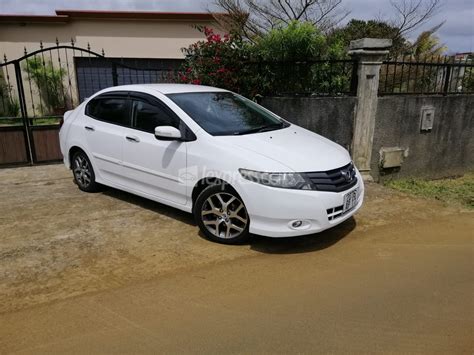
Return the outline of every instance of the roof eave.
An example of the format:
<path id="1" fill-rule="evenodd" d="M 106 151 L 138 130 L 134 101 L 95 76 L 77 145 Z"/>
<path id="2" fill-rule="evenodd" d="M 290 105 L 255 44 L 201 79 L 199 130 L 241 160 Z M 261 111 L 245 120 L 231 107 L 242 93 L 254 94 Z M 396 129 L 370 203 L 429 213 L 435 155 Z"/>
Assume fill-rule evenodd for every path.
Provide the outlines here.
<path id="1" fill-rule="evenodd" d="M 141 11 L 107 11 L 85 10 L 56 10 L 56 15 L 68 16 L 69 18 L 106 19 L 135 19 L 158 20 L 213 20 L 215 14 L 206 12 L 163 12 Z M 220 13 L 218 15 L 226 15 Z"/>
<path id="2" fill-rule="evenodd" d="M 11 14 L 13 15 L 5 14 L 0 14 L 0 23 L 18 23 L 22 24 L 31 23 L 67 23 L 69 19 L 69 16 L 59 15 L 27 15 Z"/>
<path id="3" fill-rule="evenodd" d="M 13 14 L 0 14 L 0 23 L 18 23 L 22 24 L 33 23 L 66 23 L 72 20 L 79 19 L 91 19 L 114 20 L 137 20 L 160 21 L 168 21 L 172 20 L 185 21 L 213 21 L 215 16 L 226 16 L 226 13 L 192 12 L 163 12 L 141 11 L 106 11 L 84 10 L 56 10 L 56 15 L 35 15 Z"/>

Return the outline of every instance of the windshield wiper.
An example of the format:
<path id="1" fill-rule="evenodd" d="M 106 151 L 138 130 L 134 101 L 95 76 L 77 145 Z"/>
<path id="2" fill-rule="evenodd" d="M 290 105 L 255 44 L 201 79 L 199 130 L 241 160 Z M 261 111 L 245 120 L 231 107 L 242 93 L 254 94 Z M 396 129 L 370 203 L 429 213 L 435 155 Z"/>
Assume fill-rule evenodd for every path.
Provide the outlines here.
<path id="1" fill-rule="evenodd" d="M 273 124 L 257 127 L 242 131 L 234 132 L 234 135 L 242 135 L 254 133 L 264 132 L 286 127 L 285 123 L 284 122 L 281 122 Z"/>

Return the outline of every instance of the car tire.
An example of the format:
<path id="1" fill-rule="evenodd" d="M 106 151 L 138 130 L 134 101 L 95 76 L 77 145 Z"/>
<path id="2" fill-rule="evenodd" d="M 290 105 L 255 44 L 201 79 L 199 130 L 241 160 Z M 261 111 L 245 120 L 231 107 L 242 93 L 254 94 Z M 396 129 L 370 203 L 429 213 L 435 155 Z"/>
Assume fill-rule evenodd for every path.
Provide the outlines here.
<path id="1" fill-rule="evenodd" d="M 240 197 L 235 190 L 228 185 L 217 184 L 208 186 L 200 193 L 195 202 L 193 212 L 197 223 L 206 238 L 213 241 L 224 244 L 241 244 L 245 242 L 249 239 L 249 228 L 250 220 L 245 206 Z"/>
<path id="2" fill-rule="evenodd" d="M 74 180 L 79 189 L 86 192 L 97 192 L 100 190 L 100 186 L 95 180 L 95 174 L 91 163 L 87 155 L 82 151 L 77 151 L 73 156 L 71 163 L 71 168 L 73 172 Z"/>

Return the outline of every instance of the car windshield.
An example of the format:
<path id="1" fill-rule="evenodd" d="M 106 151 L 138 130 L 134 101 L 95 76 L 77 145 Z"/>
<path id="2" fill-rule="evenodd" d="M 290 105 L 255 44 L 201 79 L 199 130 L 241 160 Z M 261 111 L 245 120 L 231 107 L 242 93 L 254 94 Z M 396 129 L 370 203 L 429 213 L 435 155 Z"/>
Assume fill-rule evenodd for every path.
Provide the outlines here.
<path id="1" fill-rule="evenodd" d="M 255 133 L 279 129 L 289 126 L 289 124 L 264 109 L 252 101 L 230 92 L 197 92 L 195 93 L 188 93 L 168 94 L 167 96 L 174 102 L 208 133 L 212 135 L 239 135 Z"/>

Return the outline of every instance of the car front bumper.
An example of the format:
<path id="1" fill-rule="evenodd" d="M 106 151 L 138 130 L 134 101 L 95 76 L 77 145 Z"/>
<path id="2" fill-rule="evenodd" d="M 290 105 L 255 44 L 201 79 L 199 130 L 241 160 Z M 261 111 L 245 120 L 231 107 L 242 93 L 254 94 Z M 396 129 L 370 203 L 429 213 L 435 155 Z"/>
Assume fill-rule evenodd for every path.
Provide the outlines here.
<path id="1" fill-rule="evenodd" d="M 301 190 L 274 188 L 247 181 L 240 183 L 239 192 L 246 206 L 250 221 L 250 233 L 271 237 L 290 237 L 317 233 L 338 225 L 349 218 L 357 212 L 363 204 L 364 194 L 364 185 L 361 175 L 357 172 L 358 183 L 348 190 L 340 192 L 326 192 L 310 190 Z M 357 201 L 353 208 L 342 214 L 342 208 L 344 195 L 358 188 Z M 301 221 L 302 225 L 298 228 L 291 225 L 296 221 Z"/>

